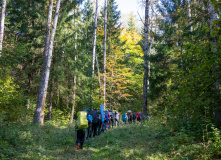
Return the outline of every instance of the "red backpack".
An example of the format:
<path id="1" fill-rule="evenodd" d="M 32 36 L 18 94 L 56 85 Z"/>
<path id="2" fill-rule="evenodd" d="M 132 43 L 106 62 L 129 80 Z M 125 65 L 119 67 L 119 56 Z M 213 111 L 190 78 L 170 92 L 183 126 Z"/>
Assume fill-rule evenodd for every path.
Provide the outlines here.
<path id="1" fill-rule="evenodd" d="M 137 120 L 140 120 L 140 113 L 137 113 L 136 116 Z"/>

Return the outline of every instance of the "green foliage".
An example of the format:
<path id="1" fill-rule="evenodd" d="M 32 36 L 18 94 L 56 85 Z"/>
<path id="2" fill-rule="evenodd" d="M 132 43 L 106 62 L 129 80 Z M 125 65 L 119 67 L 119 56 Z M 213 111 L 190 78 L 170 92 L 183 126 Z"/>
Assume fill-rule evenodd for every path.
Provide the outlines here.
<path id="1" fill-rule="evenodd" d="M 22 97 L 22 92 L 18 91 L 19 87 L 14 81 L 12 77 L 9 75 L 10 71 L 3 68 L 1 68 L 0 71 L 0 78 L 1 76 L 0 83 L 0 121 L 13 121 L 20 120 L 25 112 L 24 108 L 25 100 L 23 96 Z"/>

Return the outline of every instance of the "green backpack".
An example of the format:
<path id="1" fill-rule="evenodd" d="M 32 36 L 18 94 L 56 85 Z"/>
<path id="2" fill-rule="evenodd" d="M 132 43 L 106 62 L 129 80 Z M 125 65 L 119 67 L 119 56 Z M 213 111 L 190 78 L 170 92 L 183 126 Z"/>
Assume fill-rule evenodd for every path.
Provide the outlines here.
<path id="1" fill-rule="evenodd" d="M 87 112 L 83 111 L 79 111 L 77 114 L 78 119 L 77 122 L 77 126 L 79 130 L 80 128 L 80 130 L 88 128 L 88 127 Z"/>

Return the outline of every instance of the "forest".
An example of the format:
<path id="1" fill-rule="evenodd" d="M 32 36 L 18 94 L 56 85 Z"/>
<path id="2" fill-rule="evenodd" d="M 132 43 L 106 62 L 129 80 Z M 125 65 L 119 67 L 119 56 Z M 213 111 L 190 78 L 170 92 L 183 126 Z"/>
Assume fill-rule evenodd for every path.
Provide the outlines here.
<path id="1" fill-rule="evenodd" d="M 113 159 L 221 159 L 221 141 L 220 137 L 221 119 L 221 98 L 220 94 L 221 66 L 221 4 L 219 0 L 137 0 L 146 16 L 139 17 L 143 25 L 141 29 L 138 28 L 135 13 L 129 14 L 127 22 L 121 23 L 121 13 L 118 8 L 117 0 L 104 0 L 104 4 L 98 0 L 4 0 L 0 1 L 1 11 L 0 36 L 0 159 L 39 159 L 38 155 L 44 159 L 93 159 L 90 154 L 96 159 L 106 155 Z M 100 105 L 109 110 L 117 110 L 121 115 L 131 109 L 133 113 L 142 112 L 144 121 L 141 125 L 124 125 L 109 131 L 97 138 L 86 142 L 86 149 L 77 153 L 73 152 L 75 143 L 74 123 L 77 117 L 77 113 L 87 108 L 92 109 L 99 109 Z M 130 146 L 128 150 L 120 147 L 124 142 L 129 143 L 128 138 L 133 143 L 140 144 L 137 150 Z M 120 142 L 115 143 L 116 135 L 122 137 Z M 146 120 L 146 116 L 151 116 L 151 120 Z M 142 136 L 147 143 L 142 141 Z"/>

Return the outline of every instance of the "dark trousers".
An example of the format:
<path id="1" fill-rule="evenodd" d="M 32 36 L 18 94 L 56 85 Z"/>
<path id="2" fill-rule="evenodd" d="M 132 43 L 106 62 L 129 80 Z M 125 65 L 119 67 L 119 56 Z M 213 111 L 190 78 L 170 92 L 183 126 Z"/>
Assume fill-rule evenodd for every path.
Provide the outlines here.
<path id="1" fill-rule="evenodd" d="M 114 121 L 112 117 L 111 121 L 112 127 L 113 128 Z"/>
<path id="2" fill-rule="evenodd" d="M 91 127 L 90 125 L 87 129 L 87 134 L 86 138 L 87 140 L 90 136 L 91 138 L 91 131 L 92 133 L 91 128 Z"/>
<path id="3" fill-rule="evenodd" d="M 85 140 L 85 130 L 77 130 L 77 143 L 80 143 L 80 148 L 82 149 L 83 148 L 83 144 Z"/>
<path id="4" fill-rule="evenodd" d="M 97 131 L 98 123 L 92 123 L 92 130 L 93 136 L 94 138 L 97 134 Z"/>
<path id="5" fill-rule="evenodd" d="M 98 135 L 102 134 L 101 133 L 101 129 L 102 123 L 103 122 L 99 121 L 98 126 Z"/>

